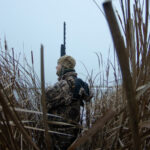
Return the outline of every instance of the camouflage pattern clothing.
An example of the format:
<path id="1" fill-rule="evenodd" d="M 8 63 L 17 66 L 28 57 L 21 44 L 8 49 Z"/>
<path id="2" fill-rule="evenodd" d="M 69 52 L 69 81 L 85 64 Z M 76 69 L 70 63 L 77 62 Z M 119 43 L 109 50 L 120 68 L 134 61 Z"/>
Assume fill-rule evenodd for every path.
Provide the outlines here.
<path id="1" fill-rule="evenodd" d="M 66 69 L 60 77 L 58 82 L 51 88 L 49 87 L 46 91 L 47 102 L 47 106 L 48 112 L 63 117 L 63 119 L 49 118 L 50 121 L 54 121 L 69 122 L 74 122 L 74 124 L 78 124 L 80 120 L 80 106 L 84 99 L 89 96 L 89 90 L 87 84 L 77 77 L 77 75 L 73 69 Z M 79 132 L 79 129 L 75 127 L 71 126 L 55 125 L 50 125 L 50 129 L 56 131 L 67 134 L 71 135 L 73 136 L 67 136 L 55 134 L 52 134 L 52 138 L 55 150 L 66 150 L 69 146 L 76 138 Z"/>

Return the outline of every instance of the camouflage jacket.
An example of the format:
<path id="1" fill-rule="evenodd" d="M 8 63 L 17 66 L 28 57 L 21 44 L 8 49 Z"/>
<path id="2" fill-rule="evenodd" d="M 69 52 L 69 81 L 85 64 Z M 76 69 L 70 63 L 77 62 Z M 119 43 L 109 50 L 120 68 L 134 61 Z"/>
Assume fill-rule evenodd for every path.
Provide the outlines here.
<path id="1" fill-rule="evenodd" d="M 89 96 L 89 92 L 86 92 L 84 88 L 81 86 L 79 86 L 78 81 L 76 82 L 74 82 L 78 79 L 81 83 L 81 81 L 84 83 L 82 80 L 77 78 L 77 73 L 76 75 L 75 71 L 71 70 L 63 74 L 59 79 L 59 80 L 53 87 L 49 87 L 46 91 L 47 105 L 48 112 L 51 113 L 55 114 L 76 122 L 79 122 L 80 118 L 80 108 L 81 100 L 85 98 L 85 95 Z"/>

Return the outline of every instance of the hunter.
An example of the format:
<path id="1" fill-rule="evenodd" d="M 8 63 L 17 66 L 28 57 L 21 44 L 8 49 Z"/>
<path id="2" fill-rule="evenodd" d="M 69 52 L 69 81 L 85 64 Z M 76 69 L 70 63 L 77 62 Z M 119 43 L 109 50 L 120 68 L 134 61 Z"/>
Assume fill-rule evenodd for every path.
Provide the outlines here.
<path id="1" fill-rule="evenodd" d="M 53 146 L 54 144 L 54 150 L 66 150 L 77 137 L 80 131 L 79 127 L 80 119 L 80 106 L 83 106 L 84 102 L 90 100 L 90 97 L 89 88 L 86 82 L 85 83 L 82 79 L 78 78 L 74 68 L 75 68 L 76 62 L 74 58 L 66 55 L 59 58 L 58 61 L 56 69 L 57 70 L 56 74 L 58 75 L 58 82 L 52 87 L 47 88 L 46 92 L 47 104 L 47 108 L 49 113 L 57 115 L 62 117 L 61 119 L 49 118 L 49 121 L 51 121 L 50 128 L 51 130 L 59 132 L 64 134 L 53 134 L 51 135 Z M 61 124 L 64 122 L 73 125 L 67 125 Z M 61 122 L 59 125 L 57 122 Z"/>

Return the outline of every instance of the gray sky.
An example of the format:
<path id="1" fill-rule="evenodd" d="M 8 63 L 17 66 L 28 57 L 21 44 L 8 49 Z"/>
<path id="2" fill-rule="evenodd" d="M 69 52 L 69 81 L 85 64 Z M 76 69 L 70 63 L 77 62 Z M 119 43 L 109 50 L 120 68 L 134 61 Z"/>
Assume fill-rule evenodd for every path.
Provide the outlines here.
<path id="1" fill-rule="evenodd" d="M 60 56 L 60 46 L 63 41 L 63 23 L 65 20 L 67 25 L 66 46 L 66 51 L 68 55 L 72 55 L 76 59 L 77 63 L 76 70 L 80 77 L 84 78 L 86 72 L 81 62 L 83 62 L 89 71 L 93 69 L 96 74 L 98 71 L 98 64 L 97 57 L 93 52 L 102 53 L 105 63 L 107 58 L 109 47 L 111 51 L 110 56 L 113 57 L 113 46 L 112 41 L 107 23 L 103 15 L 99 10 L 92 0 L 0 0 L 0 37 L 3 42 L 5 34 L 8 42 L 9 49 L 10 48 L 14 47 L 16 53 L 22 52 L 21 54 L 25 53 L 26 57 L 30 60 L 30 51 L 33 50 L 35 67 L 37 73 L 40 78 L 40 44 L 43 43 L 45 50 L 45 80 L 49 83 L 53 83 L 57 81 L 57 77 L 55 71 L 57 60 Z M 117 5 L 116 0 L 113 5 Z M 100 5 L 102 4 L 100 0 Z"/>

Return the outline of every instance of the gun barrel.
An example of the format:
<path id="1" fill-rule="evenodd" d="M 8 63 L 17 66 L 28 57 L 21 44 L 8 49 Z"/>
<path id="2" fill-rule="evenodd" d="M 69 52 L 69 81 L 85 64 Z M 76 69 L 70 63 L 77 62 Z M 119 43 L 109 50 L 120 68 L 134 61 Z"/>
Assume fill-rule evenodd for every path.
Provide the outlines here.
<path id="1" fill-rule="evenodd" d="M 63 36 L 64 36 L 63 39 L 63 41 L 64 39 L 63 44 L 61 44 L 61 52 L 60 56 L 62 57 L 62 56 L 66 55 L 66 23 L 64 21 L 64 27 L 63 25 L 64 29 L 63 27 L 64 31 Z"/>
<path id="2" fill-rule="evenodd" d="M 66 23 L 64 21 L 64 46 L 66 49 Z"/>

